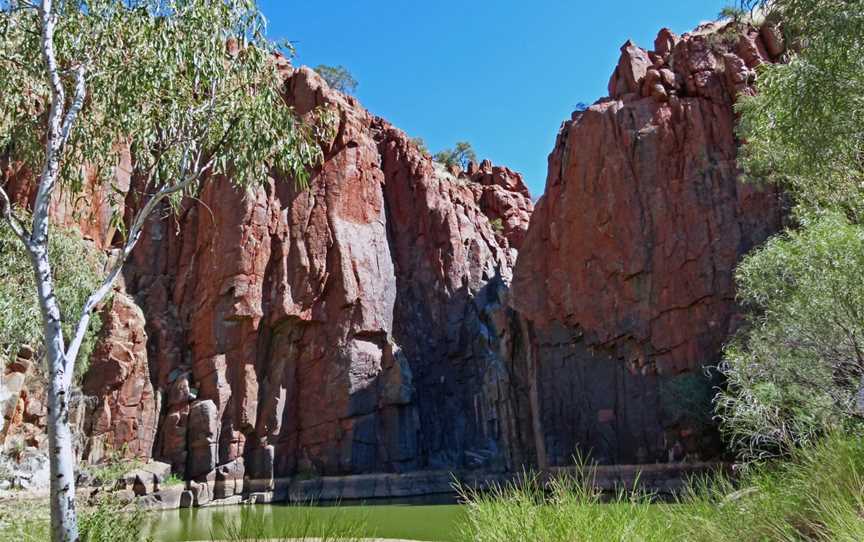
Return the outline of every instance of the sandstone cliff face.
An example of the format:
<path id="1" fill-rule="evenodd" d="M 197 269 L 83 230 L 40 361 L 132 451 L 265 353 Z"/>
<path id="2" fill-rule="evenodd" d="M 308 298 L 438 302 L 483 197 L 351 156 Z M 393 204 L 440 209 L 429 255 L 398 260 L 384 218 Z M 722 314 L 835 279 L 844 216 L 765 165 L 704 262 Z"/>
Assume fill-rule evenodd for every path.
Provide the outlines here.
<path id="1" fill-rule="evenodd" d="M 330 90 L 312 70 L 285 67 L 287 94 L 300 115 L 322 105 L 339 113 L 339 129 L 307 191 L 297 190 L 290 179 L 270 179 L 260 188 L 238 195 L 224 182 L 214 182 L 174 220 L 153 220 L 126 273 L 126 281 L 147 315 L 149 368 L 162 405 L 153 455 L 192 477 L 206 477 L 217 465 L 242 463 L 248 477 L 264 480 L 297 472 L 336 474 L 467 466 L 504 467 L 514 444 L 496 428 L 509 416 L 498 387 L 507 374 L 497 345 L 506 308 L 501 300 L 533 206 L 521 176 L 485 162 L 469 174 L 450 175 L 421 153 L 405 134 L 366 112 L 355 100 Z"/>
<path id="2" fill-rule="evenodd" d="M 741 184 L 736 163 L 733 104 L 739 92 L 750 92 L 757 64 L 771 61 L 757 29 L 748 28 L 732 40 L 713 24 L 681 37 L 663 29 L 650 52 L 627 42 L 609 85 L 610 97 L 574 115 L 562 126 L 551 154 L 545 195 L 539 201 L 516 266 L 511 305 L 524 317 L 525 363 L 537 374 L 535 437 L 552 464 L 565 463 L 575 450 L 589 451 L 600 462 L 654 462 L 711 450 L 710 436 L 674 404 L 676 391 L 695 386 L 701 366 L 718 362 L 721 345 L 735 325 L 734 266 L 742 255 L 778 229 L 782 220 L 779 194 L 773 189 Z"/>

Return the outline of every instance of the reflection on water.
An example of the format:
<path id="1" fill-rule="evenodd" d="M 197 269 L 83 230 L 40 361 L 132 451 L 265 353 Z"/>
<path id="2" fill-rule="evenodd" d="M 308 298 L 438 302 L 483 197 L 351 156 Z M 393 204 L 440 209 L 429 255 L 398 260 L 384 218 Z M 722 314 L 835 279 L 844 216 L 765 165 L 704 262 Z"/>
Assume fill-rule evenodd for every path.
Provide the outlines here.
<path id="1" fill-rule="evenodd" d="M 310 528 L 332 532 L 335 526 L 338 533 L 350 528 L 355 534 L 360 527 L 363 537 L 402 538 L 427 541 L 456 541 L 458 524 L 464 513 L 463 507 L 456 505 L 370 505 L 308 506 L 273 504 L 187 509 L 150 514 L 150 533 L 157 542 L 174 542 L 194 540 L 208 540 L 225 536 L 224 526 L 243 527 L 254 533 L 273 537 L 286 534 L 286 528 L 300 530 L 289 534 L 293 536 L 311 534 Z"/>

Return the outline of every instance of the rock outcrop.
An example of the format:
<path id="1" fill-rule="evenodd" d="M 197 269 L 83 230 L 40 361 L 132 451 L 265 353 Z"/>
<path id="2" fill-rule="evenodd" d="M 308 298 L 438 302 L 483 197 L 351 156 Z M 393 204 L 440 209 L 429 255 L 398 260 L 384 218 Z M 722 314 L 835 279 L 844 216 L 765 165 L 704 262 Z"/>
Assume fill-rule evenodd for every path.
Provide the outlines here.
<path id="1" fill-rule="evenodd" d="M 151 456 L 158 418 L 159 407 L 151 380 L 147 352 L 146 320 L 142 311 L 128 294 L 118 291 L 112 297 L 103 311 L 101 336 L 84 379 L 82 389 L 84 394 L 94 399 L 88 406 L 84 430 L 88 436 L 82 454 L 82 458 L 94 464 L 100 461 L 107 455 L 121 454 L 129 458 Z"/>
<path id="2" fill-rule="evenodd" d="M 298 190 L 291 179 L 274 178 L 240 195 L 223 180 L 216 180 L 174 220 L 153 219 L 126 272 L 126 284 L 147 314 L 149 367 L 155 387 L 162 396 L 159 429 L 152 455 L 190 476 L 204 479 L 216 467 L 244 459 L 245 475 L 261 481 L 298 472 L 332 474 L 414 470 L 429 467 L 506 466 L 510 444 L 497 429 L 507 418 L 497 385 L 507 374 L 497 346 L 503 323 L 495 314 L 507 311 L 502 299 L 533 206 L 520 175 L 485 162 L 469 174 L 451 175 L 418 150 L 404 133 L 366 112 L 354 99 L 331 90 L 312 70 L 283 66 L 288 99 L 301 116 L 323 106 L 338 112 L 339 126 L 335 140 L 325 143 L 326 161 L 313 175 L 308 190 Z"/>
<path id="3" fill-rule="evenodd" d="M 700 427 L 675 394 L 686 389 L 691 401 L 708 401 L 709 388 L 698 398 L 700 368 L 718 362 L 720 347 L 736 325 L 733 269 L 743 254 L 778 230 L 782 220 L 781 199 L 776 189 L 743 184 L 739 179 L 733 103 L 740 93 L 752 92 L 755 67 L 771 60 L 756 28 L 710 25 L 679 37 L 667 30 L 661 31 L 651 52 L 628 42 L 621 48 L 621 58 L 609 84 L 610 97 L 576 113 L 563 124 L 551 155 L 545 194 L 538 203 L 515 270 L 511 303 L 524 319 L 525 352 L 519 353 L 537 377 L 535 438 L 551 464 L 563 464 L 578 449 L 603 462 L 655 462 L 702 454 L 712 448 L 711 431 Z"/>

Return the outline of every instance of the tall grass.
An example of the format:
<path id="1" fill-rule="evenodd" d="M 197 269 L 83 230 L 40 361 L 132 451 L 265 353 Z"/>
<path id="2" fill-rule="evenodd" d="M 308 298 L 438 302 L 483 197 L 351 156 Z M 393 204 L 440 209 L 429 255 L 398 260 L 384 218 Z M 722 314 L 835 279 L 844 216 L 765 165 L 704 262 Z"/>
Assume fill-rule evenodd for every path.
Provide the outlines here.
<path id="1" fill-rule="evenodd" d="M 623 489 L 610 498 L 595 487 L 590 467 L 582 465 L 575 476 L 564 475 L 545 482 L 535 475 L 525 475 L 520 481 L 494 487 L 487 491 L 476 491 L 462 487 L 457 488 L 467 504 L 467 518 L 460 530 L 461 538 L 466 541 L 487 542 L 526 540 L 541 542 L 589 542 L 670 540 L 670 536 L 679 526 L 672 522 L 673 516 L 664 504 L 655 504 L 651 495 L 634 488 L 628 491 Z"/>
<path id="2" fill-rule="evenodd" d="M 535 476 L 485 492 L 460 489 L 467 502 L 467 519 L 460 530 L 464 541 L 490 542 L 528 540 L 543 542 L 657 541 L 740 542 L 864 541 L 864 439 L 858 435 L 851 436 L 835 435 L 809 448 L 796 450 L 790 460 L 780 463 L 751 465 L 735 479 L 722 475 L 692 482 L 689 490 L 672 502 L 658 502 L 649 494 L 637 491 L 621 491 L 610 498 L 594 488 L 589 469 L 582 468 L 582 476 L 560 478 L 544 484 Z"/>

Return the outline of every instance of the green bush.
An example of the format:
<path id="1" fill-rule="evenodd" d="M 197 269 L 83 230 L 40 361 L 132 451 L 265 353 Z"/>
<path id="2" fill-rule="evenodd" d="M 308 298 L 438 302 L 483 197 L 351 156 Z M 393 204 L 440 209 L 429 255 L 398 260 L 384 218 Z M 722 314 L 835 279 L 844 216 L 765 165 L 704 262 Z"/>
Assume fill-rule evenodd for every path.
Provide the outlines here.
<path id="1" fill-rule="evenodd" d="M 695 484 L 672 510 L 672 523 L 678 525 L 679 540 L 697 542 L 850 542 L 864 540 L 864 439 L 858 434 L 831 434 L 814 445 L 792 450 L 786 462 L 754 464 L 736 479 L 723 476 Z"/>
<path id="2" fill-rule="evenodd" d="M 106 494 L 80 509 L 80 542 L 152 542 L 151 538 L 145 536 L 145 529 L 148 524 L 145 511 L 122 503 L 108 494 Z M 44 500 L 26 498 L 19 501 L 14 499 L 0 502 L 0 541 L 32 542 L 44 542 L 50 539 L 49 503 Z"/>
<path id="3" fill-rule="evenodd" d="M 457 166 L 464 170 L 467 170 L 469 163 L 477 161 L 476 153 L 470 143 L 465 141 L 456 142 L 454 149 L 445 149 L 436 153 L 432 159 L 448 167 Z"/>
<path id="4" fill-rule="evenodd" d="M 718 383 L 712 378 L 716 372 L 710 375 L 700 371 L 700 372 L 677 375 L 661 381 L 659 393 L 660 405 L 663 413 L 675 423 L 681 423 L 689 425 L 700 430 L 714 426 L 714 414 L 712 400 L 715 394 Z"/>
<path id="5" fill-rule="evenodd" d="M 830 215 L 776 238 L 744 259 L 737 269 L 738 294 L 745 311 L 745 325 L 726 347 L 721 368 L 727 379 L 727 388 L 716 396 L 716 403 L 722 429 L 734 447 L 746 459 L 782 454 L 798 446 L 810 443 L 827 431 L 860 416 L 856 400 L 864 373 L 864 264 L 864 227 L 849 224 L 843 216 Z"/>
<path id="6" fill-rule="evenodd" d="M 42 341 L 42 319 L 36 295 L 35 281 L 27 252 L 8 225 L 0 222 L 0 299 L 0 358 L 10 359 L 22 345 L 29 345 L 39 352 Z M 102 256 L 75 231 L 56 228 L 51 232 L 49 252 L 56 282 L 56 294 L 61 307 L 64 333 L 67 337 L 71 335 L 87 297 L 100 283 L 99 274 L 102 264 Z M 83 376 L 101 324 L 98 315 L 93 318 L 76 366 L 76 376 Z"/>
<path id="7" fill-rule="evenodd" d="M 328 84 L 332 89 L 348 94 L 353 94 L 356 90 L 358 83 L 347 69 L 343 66 L 331 66 L 322 64 L 315 67 L 314 69 Z"/>

